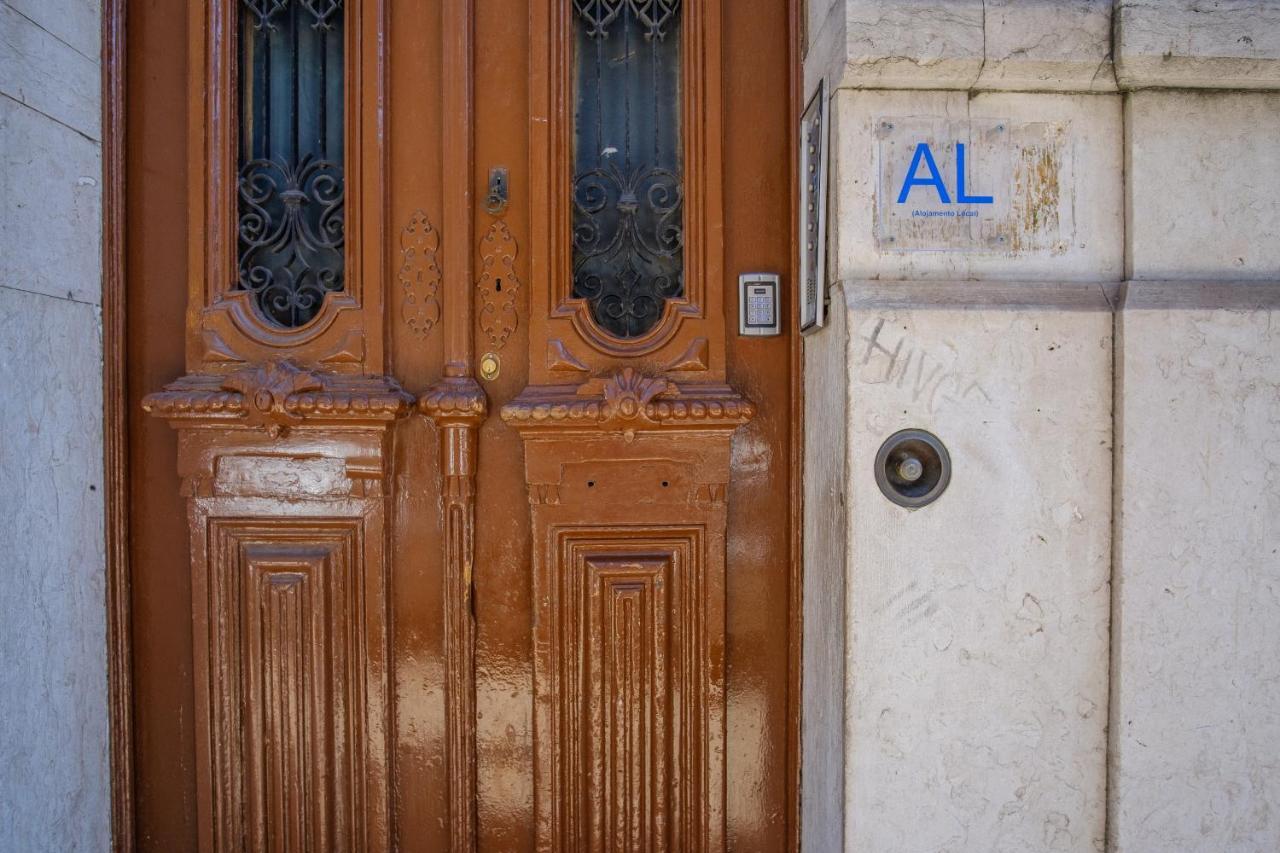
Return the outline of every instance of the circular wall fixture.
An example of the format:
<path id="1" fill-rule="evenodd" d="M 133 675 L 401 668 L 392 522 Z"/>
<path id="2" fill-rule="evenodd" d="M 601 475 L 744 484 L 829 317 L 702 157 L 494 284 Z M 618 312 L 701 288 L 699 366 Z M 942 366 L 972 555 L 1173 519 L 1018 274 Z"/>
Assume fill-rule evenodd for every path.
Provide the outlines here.
<path id="1" fill-rule="evenodd" d="M 949 453 L 941 441 L 930 432 L 919 429 L 905 429 L 893 434 L 883 443 L 876 456 L 875 475 L 878 486 L 886 497 L 895 504 L 909 508 L 923 507 L 935 501 L 947 488 L 951 475 L 951 463 Z"/>

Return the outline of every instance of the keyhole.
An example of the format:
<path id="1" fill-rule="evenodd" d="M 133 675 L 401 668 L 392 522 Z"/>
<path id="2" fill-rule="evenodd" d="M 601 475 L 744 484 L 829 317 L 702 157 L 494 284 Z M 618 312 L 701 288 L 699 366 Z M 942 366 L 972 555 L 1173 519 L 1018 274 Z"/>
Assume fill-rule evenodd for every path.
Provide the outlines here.
<path id="1" fill-rule="evenodd" d="M 497 278 L 495 281 L 495 292 L 501 292 L 502 287 L 501 278 Z"/>

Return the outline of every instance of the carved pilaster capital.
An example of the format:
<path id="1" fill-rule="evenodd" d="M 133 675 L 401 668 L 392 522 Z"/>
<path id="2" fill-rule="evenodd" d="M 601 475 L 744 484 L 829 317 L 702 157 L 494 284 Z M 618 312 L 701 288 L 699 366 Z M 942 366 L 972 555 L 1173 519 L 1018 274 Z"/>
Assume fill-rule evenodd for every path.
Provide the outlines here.
<path id="1" fill-rule="evenodd" d="M 427 389 L 417 402 L 418 410 L 438 426 L 457 425 L 477 427 L 485 420 L 488 410 L 487 397 L 478 382 L 471 377 L 448 377 Z"/>

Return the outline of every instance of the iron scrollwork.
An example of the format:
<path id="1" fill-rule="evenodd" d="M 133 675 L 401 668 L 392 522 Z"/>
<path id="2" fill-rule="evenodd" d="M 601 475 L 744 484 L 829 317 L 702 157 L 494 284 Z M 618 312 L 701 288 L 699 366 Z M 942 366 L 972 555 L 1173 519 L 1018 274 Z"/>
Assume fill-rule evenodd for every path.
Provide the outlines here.
<path id="1" fill-rule="evenodd" d="M 254 293 L 259 310 L 273 323 L 290 328 L 303 325 L 318 313 L 326 293 L 343 290 L 344 240 L 344 185 L 340 165 L 306 156 L 294 166 L 278 160 L 259 159 L 248 162 L 241 169 L 239 179 L 239 288 Z"/>
<path id="2" fill-rule="evenodd" d="M 680 128 L 680 0 L 574 0 L 577 34 L 574 176 L 572 187 L 573 296 L 586 301 L 595 322 L 610 334 L 624 339 L 642 337 L 657 325 L 669 300 L 684 296 L 684 257 L 682 151 Z"/>
<path id="3" fill-rule="evenodd" d="M 666 168 L 637 168 L 625 173 L 612 165 L 579 173 L 574 182 L 574 295 L 589 300 L 595 321 L 614 334 L 627 338 L 641 335 L 657 323 L 667 300 L 683 294 L 683 269 L 682 188 L 679 176 Z"/>
<path id="4" fill-rule="evenodd" d="M 326 293 L 344 291 L 344 123 L 343 0 L 243 0 L 240 23 L 238 220 L 236 289 L 250 293 L 263 320 L 286 329 L 307 325 L 322 309 Z"/>
<path id="5" fill-rule="evenodd" d="M 273 18 L 288 7 L 289 0 L 243 0 L 246 9 L 257 17 L 256 27 L 260 30 L 274 28 Z M 333 16 L 342 9 L 343 0 L 297 0 L 311 14 L 314 20 L 312 27 L 327 30 L 333 26 Z"/>
<path id="6" fill-rule="evenodd" d="M 629 11 L 645 29 L 645 39 L 665 38 L 667 25 L 679 11 L 680 0 L 574 0 L 576 10 L 589 27 L 587 34 L 590 38 L 602 39 L 608 37 L 608 27 L 625 11 Z"/>

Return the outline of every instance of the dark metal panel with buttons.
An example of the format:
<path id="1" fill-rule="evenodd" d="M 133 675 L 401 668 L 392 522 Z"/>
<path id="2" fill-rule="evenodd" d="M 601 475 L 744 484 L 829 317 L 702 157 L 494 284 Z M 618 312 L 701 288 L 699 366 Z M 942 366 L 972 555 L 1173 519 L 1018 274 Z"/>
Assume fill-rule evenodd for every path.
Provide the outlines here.
<path id="1" fill-rule="evenodd" d="M 746 336 L 775 336 L 781 334 L 780 285 L 780 275 L 772 273 L 749 273 L 739 276 L 739 303 L 740 315 L 739 334 Z"/>

